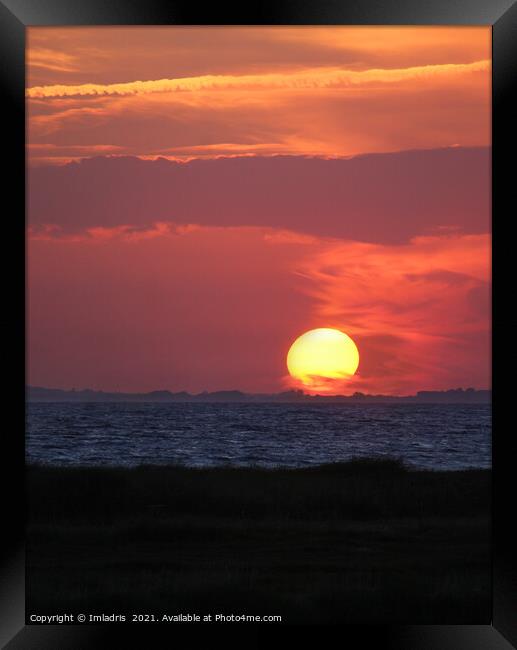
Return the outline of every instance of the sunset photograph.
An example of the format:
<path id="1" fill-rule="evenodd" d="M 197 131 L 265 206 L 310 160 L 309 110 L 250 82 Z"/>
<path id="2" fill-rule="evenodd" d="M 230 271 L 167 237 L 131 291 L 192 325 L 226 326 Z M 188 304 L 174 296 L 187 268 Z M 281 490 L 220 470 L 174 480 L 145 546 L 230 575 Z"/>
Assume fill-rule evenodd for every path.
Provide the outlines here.
<path id="1" fill-rule="evenodd" d="M 40 26 L 27 28 L 26 68 L 27 280 L 27 622 L 45 622 L 57 614 L 93 616 L 85 622 L 164 622 L 193 620 L 208 624 L 236 620 L 271 624 L 489 624 L 491 620 L 491 28 L 450 26 Z"/>

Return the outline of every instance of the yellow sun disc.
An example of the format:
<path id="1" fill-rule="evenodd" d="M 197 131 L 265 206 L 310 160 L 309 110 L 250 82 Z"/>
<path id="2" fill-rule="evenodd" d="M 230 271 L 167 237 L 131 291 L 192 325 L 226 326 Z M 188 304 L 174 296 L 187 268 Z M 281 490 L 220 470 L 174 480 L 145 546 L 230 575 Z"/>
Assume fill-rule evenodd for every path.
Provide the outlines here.
<path id="1" fill-rule="evenodd" d="M 308 331 L 296 339 L 290 348 L 287 357 L 287 367 L 291 376 L 308 386 L 317 383 L 317 379 L 345 379 L 351 377 L 356 372 L 359 362 L 359 353 L 354 341 L 346 334 L 338 330 L 329 328 L 319 328 Z"/>

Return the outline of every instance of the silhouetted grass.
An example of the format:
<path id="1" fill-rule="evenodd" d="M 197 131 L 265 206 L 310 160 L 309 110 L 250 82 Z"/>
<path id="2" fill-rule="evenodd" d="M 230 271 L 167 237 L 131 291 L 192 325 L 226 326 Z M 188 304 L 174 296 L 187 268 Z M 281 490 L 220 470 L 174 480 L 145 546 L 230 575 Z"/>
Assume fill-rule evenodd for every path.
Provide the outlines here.
<path id="1" fill-rule="evenodd" d="M 358 460 L 298 470 L 243 468 L 189 469 L 180 467 L 84 468 L 29 467 L 27 473 L 29 501 L 28 562 L 28 612 L 170 612 L 280 614 L 286 622 L 488 623 L 490 618 L 490 572 L 489 535 L 490 471 L 478 470 L 451 472 L 408 471 L 398 460 Z"/>

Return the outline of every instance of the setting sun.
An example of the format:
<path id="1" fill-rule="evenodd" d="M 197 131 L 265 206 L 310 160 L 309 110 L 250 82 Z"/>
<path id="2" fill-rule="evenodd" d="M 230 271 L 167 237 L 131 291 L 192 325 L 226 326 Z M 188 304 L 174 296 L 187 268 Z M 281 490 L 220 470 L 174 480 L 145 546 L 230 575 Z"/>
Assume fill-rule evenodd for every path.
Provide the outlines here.
<path id="1" fill-rule="evenodd" d="M 339 330 L 328 328 L 319 328 L 308 331 L 296 339 L 289 350 L 287 357 L 287 366 L 290 375 L 307 387 L 320 390 L 332 384 L 332 380 L 341 380 L 349 378 L 356 372 L 359 362 L 359 355 L 357 347 L 352 339 L 347 335 Z"/>

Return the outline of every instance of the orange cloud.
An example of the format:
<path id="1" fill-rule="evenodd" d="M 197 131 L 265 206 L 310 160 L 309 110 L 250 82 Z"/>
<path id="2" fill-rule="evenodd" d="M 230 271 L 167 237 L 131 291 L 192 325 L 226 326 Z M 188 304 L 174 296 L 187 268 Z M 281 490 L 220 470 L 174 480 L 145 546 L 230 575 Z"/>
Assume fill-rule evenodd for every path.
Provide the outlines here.
<path id="1" fill-rule="evenodd" d="M 383 67 L 394 68 L 446 63 L 466 63 L 490 58 L 491 27 L 394 26 L 356 26 L 210 27 L 166 26 L 142 27 L 28 27 L 28 77 L 30 86 L 93 82 L 102 84 L 139 79 L 175 78 L 214 74 L 243 74 L 260 71 L 289 71 L 314 67 L 340 67 L 359 70 Z M 75 69 L 61 70 L 31 63 L 66 61 L 66 66 Z"/>
<path id="2" fill-rule="evenodd" d="M 123 154 L 180 158 L 257 153 L 270 154 L 349 156 L 365 153 L 398 151 L 406 149 L 489 145 L 490 141 L 490 112 L 489 73 L 478 71 L 391 84 L 348 87 L 262 89 L 249 92 L 241 88 L 215 91 L 153 93 L 140 95 L 93 97 L 80 106 L 53 105 L 54 99 L 46 100 L 51 106 L 29 105 L 29 142 L 69 149 L 80 146 L 69 158 L 88 156 L 85 147 L 92 143 L 90 155 L 95 155 L 97 145 L 111 142 Z"/>
<path id="3" fill-rule="evenodd" d="M 34 49 L 28 48 L 27 65 L 31 68 L 42 68 L 49 71 L 67 72 L 72 72 L 78 68 L 77 57 L 66 53 L 57 51 L 53 49 L 43 48 Z"/>
<path id="4" fill-rule="evenodd" d="M 490 61 L 484 60 L 466 64 L 450 64 L 419 66 L 400 69 L 375 69 L 358 71 L 337 69 L 322 69 L 280 74 L 273 73 L 257 75 L 206 75 L 198 77 L 126 82 L 128 83 L 37 86 L 27 89 L 26 94 L 29 98 L 51 98 L 55 97 L 99 95 L 134 95 L 169 92 L 194 92 L 204 90 L 230 90 L 241 88 L 249 91 L 265 89 L 273 90 L 280 89 L 301 89 L 344 88 L 381 83 L 386 84 L 429 79 L 442 76 L 453 77 L 476 72 L 487 72 L 490 68 Z"/>
<path id="5" fill-rule="evenodd" d="M 202 28 L 33 30 L 29 36 L 28 103 L 29 143 L 55 146 L 53 153 L 31 148 L 30 159 L 60 162 L 95 155 L 97 146 L 112 143 L 117 154 L 184 159 L 241 154 L 343 156 L 418 148 L 489 145 L 490 141 L 490 29 L 481 28 L 326 28 Z M 52 50 L 76 70 L 44 72 L 29 61 L 50 59 Z"/>

